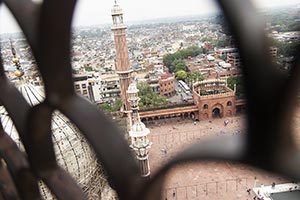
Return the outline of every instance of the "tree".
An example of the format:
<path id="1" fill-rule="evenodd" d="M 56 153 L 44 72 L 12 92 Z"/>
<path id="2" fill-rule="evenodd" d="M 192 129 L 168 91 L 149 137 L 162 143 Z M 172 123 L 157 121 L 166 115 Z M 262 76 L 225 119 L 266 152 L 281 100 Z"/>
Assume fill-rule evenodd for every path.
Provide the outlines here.
<path id="1" fill-rule="evenodd" d="M 205 52 L 206 51 L 204 48 L 200 48 L 197 46 L 191 46 L 187 48 L 179 50 L 176 52 L 172 54 L 167 54 L 163 57 L 163 61 L 164 65 L 168 68 L 170 72 L 175 72 L 182 69 L 186 71 L 186 65 L 183 59 L 185 59 L 189 57 L 195 57 L 200 54 Z"/>
<path id="2" fill-rule="evenodd" d="M 232 89 L 233 91 L 234 89 L 234 85 L 236 85 L 236 97 L 239 98 L 244 98 L 245 94 L 244 85 L 243 80 L 241 76 L 232 76 L 227 79 L 227 81 L 228 87 Z"/>
<path id="3" fill-rule="evenodd" d="M 91 66 L 86 66 L 84 67 L 85 71 L 89 72 L 93 70 Z"/>
<path id="4" fill-rule="evenodd" d="M 220 55 L 219 58 L 220 59 L 224 61 L 226 60 L 226 56 L 224 55 Z"/>
<path id="5" fill-rule="evenodd" d="M 138 95 L 140 98 L 139 106 L 142 108 L 147 107 L 154 107 L 166 105 L 168 102 L 167 98 L 165 96 L 158 94 L 154 93 L 152 89 L 149 84 L 145 82 L 141 82 L 137 86 L 139 90 Z"/>
<path id="6" fill-rule="evenodd" d="M 187 72 L 183 70 L 178 70 L 175 74 L 176 78 L 179 80 L 185 80 L 187 77 Z"/>
<path id="7" fill-rule="evenodd" d="M 140 96 L 138 97 L 144 96 L 148 94 L 153 92 L 152 88 L 150 86 L 147 82 L 139 82 L 137 86 L 139 90 L 138 95 Z"/>
<path id="8" fill-rule="evenodd" d="M 185 61 L 180 59 L 178 61 L 177 59 L 173 61 L 172 66 L 174 69 L 175 74 L 177 71 L 182 70 L 186 71 L 186 65 Z"/>
<path id="9" fill-rule="evenodd" d="M 300 42 L 284 42 L 273 39 L 271 39 L 271 45 L 278 48 L 278 53 L 279 55 L 283 55 L 285 57 L 296 56 L 297 54 L 297 48 L 298 50 L 300 46 Z"/>
<path id="10" fill-rule="evenodd" d="M 211 42 L 212 40 L 212 38 L 207 36 L 204 37 L 200 39 L 202 40 L 199 41 L 204 42 Z"/>
<path id="11" fill-rule="evenodd" d="M 190 86 L 190 88 L 192 84 L 198 81 L 203 81 L 204 79 L 204 77 L 200 74 L 201 73 L 197 71 L 195 72 L 191 72 L 187 73 L 187 77 L 185 78 L 185 82 L 189 84 Z"/>
<path id="12" fill-rule="evenodd" d="M 120 111 L 122 105 L 122 101 L 121 98 L 118 98 L 114 101 L 116 102 L 110 103 L 104 103 L 99 105 L 99 106 L 101 109 L 102 110 L 105 112 L 113 112 Z"/>
<path id="13" fill-rule="evenodd" d="M 172 63 L 175 59 L 174 55 L 172 54 L 165 54 L 167 55 L 163 56 L 163 61 L 164 65 L 170 69 Z"/>
<path id="14" fill-rule="evenodd" d="M 216 40 L 214 40 L 212 41 L 212 45 L 217 48 L 223 48 L 230 45 L 229 40 L 225 38 L 220 38 Z"/>

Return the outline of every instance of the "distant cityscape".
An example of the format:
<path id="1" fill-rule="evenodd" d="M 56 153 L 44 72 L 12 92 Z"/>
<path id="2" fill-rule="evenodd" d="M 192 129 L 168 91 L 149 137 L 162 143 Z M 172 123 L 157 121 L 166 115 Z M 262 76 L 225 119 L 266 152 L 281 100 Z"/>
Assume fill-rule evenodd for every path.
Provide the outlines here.
<path id="1" fill-rule="evenodd" d="M 184 88 L 176 87 L 179 85 L 174 74 L 167 69 L 163 61 L 164 56 L 189 47 L 194 46 L 205 49 L 205 53 L 198 54 L 197 56 L 185 59 L 186 65 L 186 72 L 191 73 L 199 70 L 204 77 L 209 72 L 221 78 L 240 75 L 240 69 L 241 63 L 238 52 L 234 45 L 232 37 L 224 32 L 224 27 L 220 21 L 218 16 L 203 16 L 200 18 L 173 18 L 171 22 L 160 22 L 148 24 L 137 24 L 129 26 L 127 32 L 127 37 L 129 56 L 132 69 L 135 71 L 138 82 L 148 82 L 154 92 L 170 97 L 177 94 L 182 94 L 180 98 L 168 101 L 171 103 L 183 101 L 191 98 L 183 92 Z M 92 102 L 99 103 L 114 103 L 120 92 L 118 78 L 115 72 L 115 54 L 114 43 L 111 31 L 109 27 L 100 28 L 94 27 L 76 28 L 73 33 L 72 50 L 72 63 L 74 75 L 75 88 L 78 93 L 87 98 Z M 16 34 L 12 36 L 5 34 L 6 37 L 1 37 L 1 42 L 4 68 L 7 70 L 9 77 L 13 78 L 14 66 L 11 61 L 12 55 L 9 45 L 9 38 L 11 38 L 20 59 L 20 63 L 24 70 L 27 77 L 36 84 L 41 85 L 41 80 L 35 70 L 35 62 L 30 50 L 23 36 Z M 281 24 L 273 24 L 271 20 L 277 18 L 271 13 L 264 13 L 268 21 L 266 28 L 269 36 L 277 41 L 297 43 L 300 39 L 300 33 L 296 31 L 287 31 L 283 32 L 277 31 Z M 293 56 L 278 54 L 278 46 L 272 46 L 270 50 L 271 55 L 284 69 L 288 69 L 293 61 Z M 287 16 L 293 16 L 290 20 L 299 17 L 299 10 L 291 8 Z M 174 87 L 164 88 L 164 84 L 174 77 Z"/>

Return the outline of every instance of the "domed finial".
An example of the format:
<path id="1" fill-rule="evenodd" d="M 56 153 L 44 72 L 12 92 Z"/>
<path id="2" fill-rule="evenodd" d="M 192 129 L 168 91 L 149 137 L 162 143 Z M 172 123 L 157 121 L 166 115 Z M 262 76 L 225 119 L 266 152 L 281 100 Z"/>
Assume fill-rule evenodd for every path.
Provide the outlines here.
<path id="1" fill-rule="evenodd" d="M 114 0 L 115 5 L 117 5 L 117 0 Z"/>
<path id="2" fill-rule="evenodd" d="M 16 52 L 15 47 L 14 49 L 11 39 L 10 41 L 11 47 L 11 51 L 13 55 L 13 59 L 12 60 L 16 67 L 16 71 L 14 72 L 15 76 L 19 78 L 24 75 L 24 73 L 22 69 L 21 68 L 20 62 L 18 58 L 16 56 Z"/>

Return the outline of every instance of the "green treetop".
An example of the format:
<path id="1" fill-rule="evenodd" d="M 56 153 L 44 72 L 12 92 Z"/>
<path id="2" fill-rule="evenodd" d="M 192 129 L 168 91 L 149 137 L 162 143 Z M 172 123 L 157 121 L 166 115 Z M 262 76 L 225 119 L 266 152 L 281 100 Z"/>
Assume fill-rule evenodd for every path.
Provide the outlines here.
<path id="1" fill-rule="evenodd" d="M 137 87 L 138 87 L 139 90 L 138 95 L 140 99 L 139 105 L 141 108 L 150 107 L 156 107 L 166 105 L 168 102 L 167 98 L 165 96 L 158 94 L 154 93 L 152 89 L 148 83 L 144 82 L 140 82 Z"/>

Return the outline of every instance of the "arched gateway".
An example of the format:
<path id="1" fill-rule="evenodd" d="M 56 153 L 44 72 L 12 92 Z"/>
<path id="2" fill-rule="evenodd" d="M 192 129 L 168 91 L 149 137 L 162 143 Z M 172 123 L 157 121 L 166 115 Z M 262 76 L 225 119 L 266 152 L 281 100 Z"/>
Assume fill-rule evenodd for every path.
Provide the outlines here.
<path id="1" fill-rule="evenodd" d="M 222 105 L 218 103 L 219 104 L 214 104 L 216 105 L 212 106 L 212 117 L 215 118 L 219 118 L 223 117 L 223 112 L 224 114 L 223 107 Z"/>
<path id="2" fill-rule="evenodd" d="M 194 103 L 198 106 L 200 119 L 215 118 L 220 118 L 235 115 L 235 92 L 228 87 L 225 80 L 217 79 L 209 79 L 207 80 L 195 83 L 193 86 Z"/>

